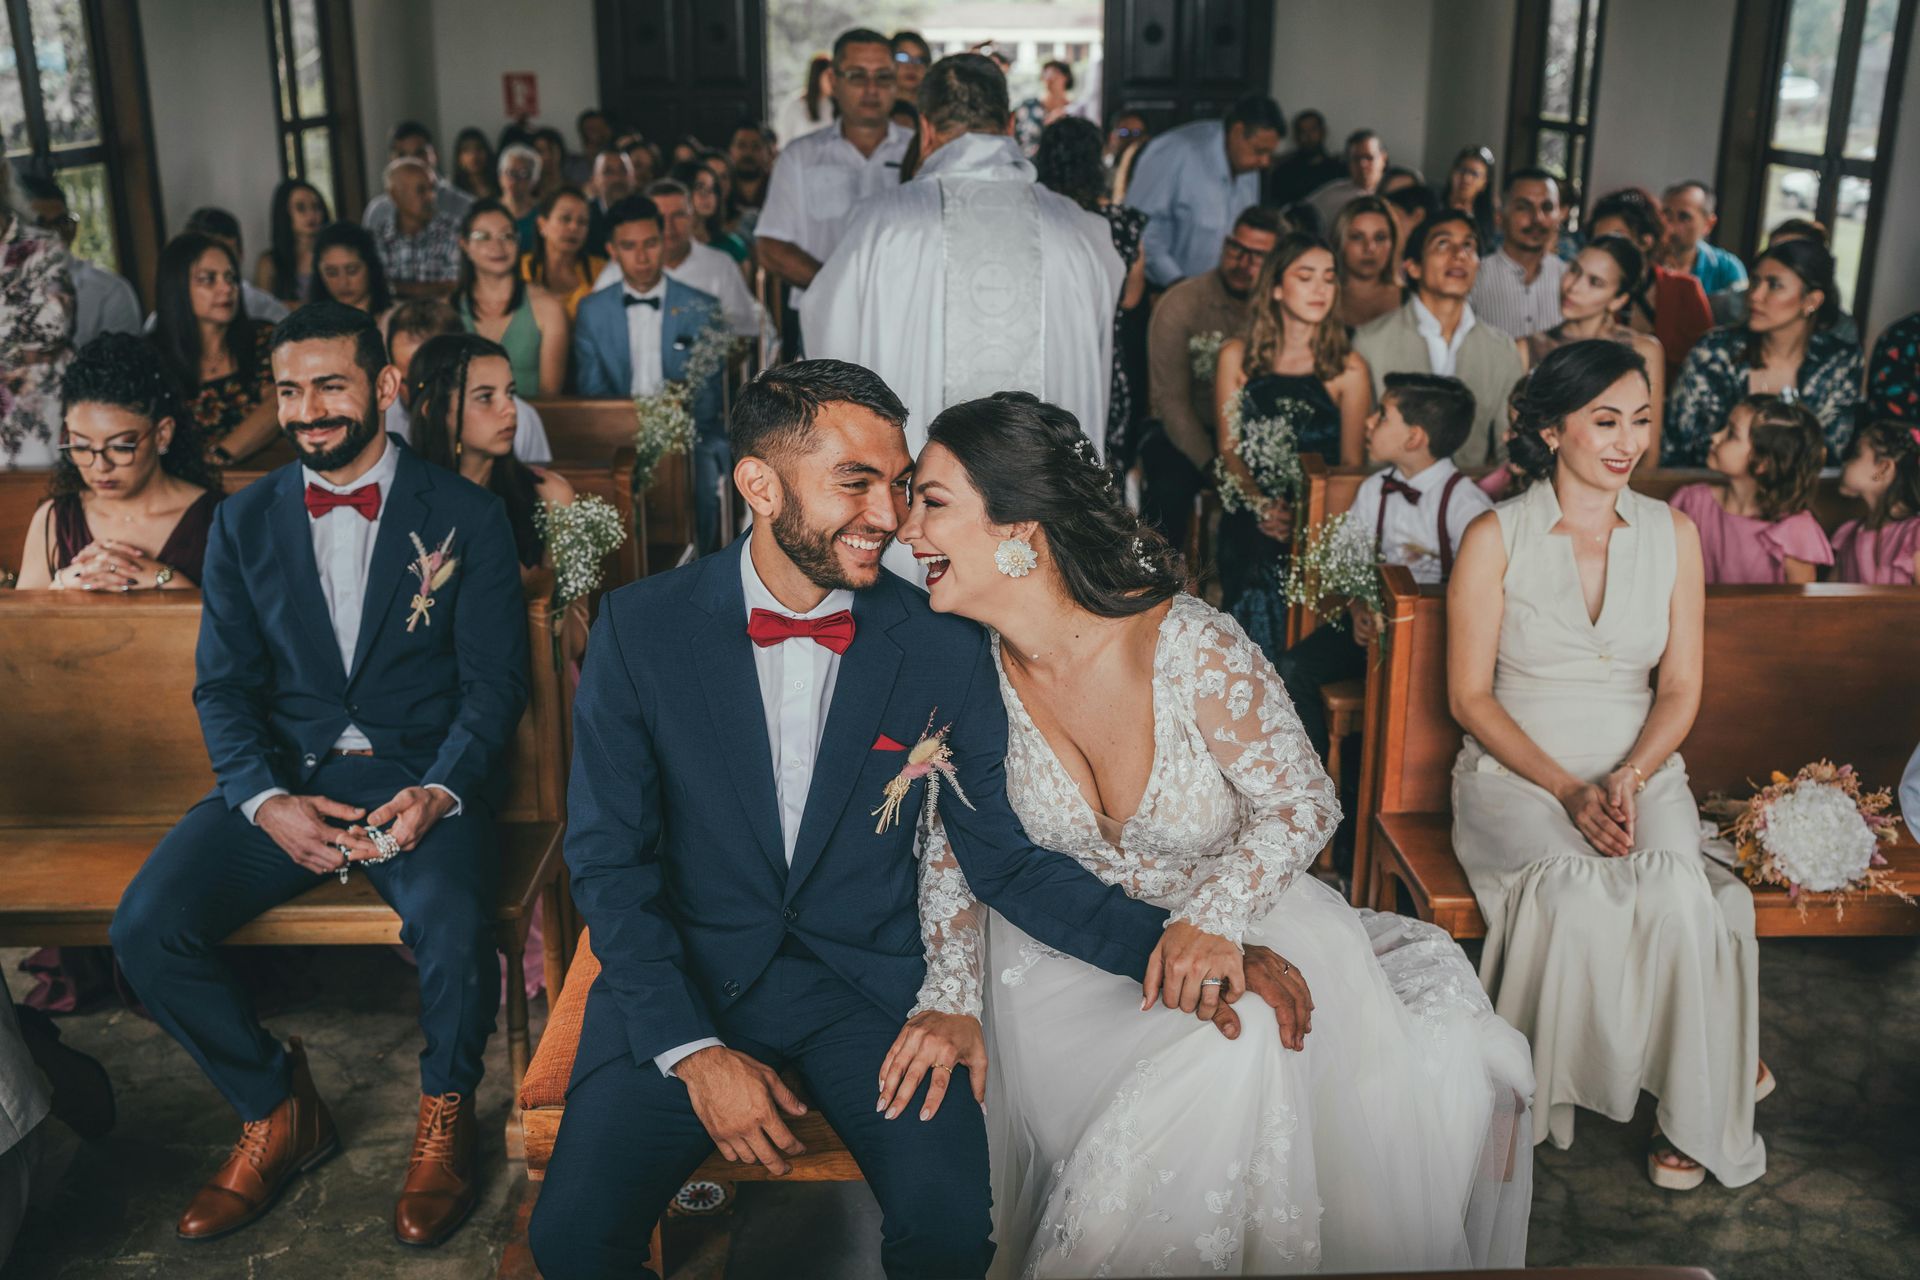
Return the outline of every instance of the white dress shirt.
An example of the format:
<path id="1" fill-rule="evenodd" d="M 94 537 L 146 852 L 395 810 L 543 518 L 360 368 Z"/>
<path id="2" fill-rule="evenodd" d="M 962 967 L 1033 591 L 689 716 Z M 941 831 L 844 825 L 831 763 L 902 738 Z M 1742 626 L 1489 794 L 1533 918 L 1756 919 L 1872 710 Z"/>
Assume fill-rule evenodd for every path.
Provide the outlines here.
<path id="1" fill-rule="evenodd" d="M 516 429 L 513 446 L 513 455 L 525 464 L 544 464 L 552 461 L 553 450 L 538 411 L 524 399 L 515 395 Z M 409 410 L 397 399 L 385 410 L 385 429 L 411 445 L 411 423 Z"/>
<path id="2" fill-rule="evenodd" d="M 830 257 L 867 198 L 900 184 L 900 167 L 914 133 L 902 125 L 890 124 L 886 137 L 869 157 L 861 154 L 837 124 L 785 143 L 772 170 L 764 205 L 754 230 L 755 238 L 768 237 L 791 243 L 824 264 Z M 796 309 L 806 290 L 795 287 L 789 295 Z"/>
<path id="3" fill-rule="evenodd" d="M 1379 554 L 1386 563 L 1406 566 L 1417 582 L 1431 586 L 1442 581 L 1439 520 L 1441 499 L 1448 480 L 1460 473 L 1451 459 L 1441 459 L 1409 478 L 1397 467 L 1373 474 L 1362 483 L 1349 510 L 1351 529 L 1371 540 L 1380 527 Z M 1455 485 L 1447 507 L 1446 539 L 1456 560 L 1467 527 L 1475 517 L 1493 508 L 1491 502 L 1470 477 Z M 1387 495 L 1383 485 L 1388 475 L 1420 492 L 1418 502 L 1408 501 L 1402 494 Z M 1381 503 L 1385 502 L 1385 519 L 1381 522 Z"/>
<path id="4" fill-rule="evenodd" d="M 746 287 L 737 262 L 723 251 L 693 240 L 688 255 L 678 266 L 665 266 L 666 276 L 710 296 L 718 302 L 732 332 L 742 337 L 757 338 L 760 334 L 761 307 Z M 617 261 L 609 260 L 595 279 L 593 287 L 595 291 L 621 280 L 622 272 Z"/>
<path id="5" fill-rule="evenodd" d="M 1460 318 L 1450 342 L 1442 337 L 1440 322 L 1424 305 L 1416 294 L 1410 302 L 1418 334 L 1423 338 L 1428 349 L 1432 374 L 1455 376 L 1459 352 L 1467 334 L 1473 329 L 1477 321 L 1471 304 L 1463 304 Z"/>
<path id="6" fill-rule="evenodd" d="M 752 645 L 776 785 L 778 809 L 786 859 L 791 864 L 842 656 L 812 639 L 800 637 L 764 647 Z M 757 574 L 749 544 L 740 555 L 742 585 L 747 615 L 739 621 L 744 628 L 756 608 L 791 617 L 813 619 L 852 609 L 853 594 L 845 589 L 831 591 L 813 610 L 797 614 L 780 603 Z M 695 1051 L 723 1043 L 715 1038 L 707 1038 L 676 1047 L 655 1057 L 660 1072 L 670 1075 L 676 1064 Z"/>
<path id="7" fill-rule="evenodd" d="M 621 286 L 623 298 L 641 298 L 657 300 L 657 306 L 624 305 L 629 347 L 631 377 L 630 394 L 636 396 L 650 395 L 658 391 L 665 381 L 662 351 L 662 329 L 667 281 L 664 276 L 651 289 L 643 293 L 623 282 Z"/>
<path id="8" fill-rule="evenodd" d="M 76 308 L 73 344 L 76 350 L 101 333 L 141 333 L 142 321 L 137 294 L 126 279 L 87 260 L 75 257 L 70 261 L 70 272 L 76 295 Z"/>
<path id="9" fill-rule="evenodd" d="M 1479 319 L 1518 340 L 1552 328 L 1561 322 L 1560 288 L 1568 264 L 1551 252 L 1542 254 L 1534 280 L 1527 282 L 1526 268 L 1503 249 L 1483 259 L 1469 299 Z"/>

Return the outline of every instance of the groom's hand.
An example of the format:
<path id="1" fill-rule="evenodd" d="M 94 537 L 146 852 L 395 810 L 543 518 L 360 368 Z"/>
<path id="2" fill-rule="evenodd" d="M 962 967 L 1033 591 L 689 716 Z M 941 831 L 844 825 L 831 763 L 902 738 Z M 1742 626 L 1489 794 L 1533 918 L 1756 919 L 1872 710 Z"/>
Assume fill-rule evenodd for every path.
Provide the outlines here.
<path id="1" fill-rule="evenodd" d="M 1157 999 L 1163 999 L 1167 1008 L 1197 1014 L 1204 1021 L 1212 1021 L 1222 998 L 1231 1004 L 1246 988 L 1241 948 L 1220 935 L 1208 933 L 1184 921 L 1169 921 L 1147 965 L 1141 1011 L 1149 1009 Z"/>
<path id="2" fill-rule="evenodd" d="M 672 1073 L 686 1084 L 695 1113 L 725 1159 L 745 1164 L 763 1164 L 774 1176 L 784 1176 L 791 1168 L 784 1156 L 804 1155 L 805 1147 L 789 1130 L 781 1113 L 797 1117 L 807 1113 L 807 1107 L 791 1092 L 773 1069 L 740 1052 L 714 1045 L 689 1055 L 675 1066 Z"/>
<path id="3" fill-rule="evenodd" d="M 1304 1039 L 1311 1029 L 1311 1017 L 1314 1007 L 1309 988 L 1299 970 L 1283 957 L 1263 946 L 1250 945 L 1245 948 L 1245 968 L 1247 989 L 1273 1008 L 1283 1046 L 1298 1051 L 1304 1049 Z"/>

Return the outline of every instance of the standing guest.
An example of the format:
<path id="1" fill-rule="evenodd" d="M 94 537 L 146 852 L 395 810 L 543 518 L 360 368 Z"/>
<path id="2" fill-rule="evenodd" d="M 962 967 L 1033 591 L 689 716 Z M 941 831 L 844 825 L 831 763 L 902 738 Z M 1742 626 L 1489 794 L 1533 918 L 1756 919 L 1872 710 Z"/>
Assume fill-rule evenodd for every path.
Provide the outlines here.
<path id="1" fill-rule="evenodd" d="M 1689 180 L 1668 187 L 1662 194 L 1661 208 L 1665 225 L 1664 266 L 1696 277 L 1711 302 L 1724 295 L 1739 293 L 1748 287 L 1748 272 L 1737 255 L 1714 246 L 1708 239 L 1717 224 L 1714 190 L 1703 181 Z"/>
<path id="2" fill-rule="evenodd" d="M 521 273 L 517 239 L 509 213 L 496 201 L 484 200 L 473 204 L 460 225 L 461 266 L 453 300 L 467 331 L 491 340 L 509 353 L 516 383 L 537 395 L 559 395 L 565 380 L 570 337 L 565 304 L 541 285 L 528 282 Z"/>
<path id="3" fill-rule="evenodd" d="M 192 420 L 179 403 L 171 374 L 155 349 L 135 334 L 102 334 L 78 352 L 64 376 L 65 438 L 50 484 L 51 497 L 33 513 L 20 563 L 19 589 L 76 589 L 100 591 L 195 588 L 200 583 L 208 533 L 221 491 L 196 437 Z"/>
<path id="4" fill-rule="evenodd" d="M 386 410 L 384 429 L 410 445 L 412 392 L 411 359 L 428 340 L 443 335 L 462 335 L 467 333 L 459 314 L 449 302 L 436 299 L 415 299 L 395 307 L 385 324 L 389 362 L 399 371 L 401 381 L 394 401 Z M 554 454 L 538 411 L 515 390 L 516 427 L 513 439 L 513 454 L 522 461 L 531 464 L 550 463 Z"/>
<path id="5" fill-rule="evenodd" d="M 557 129 L 548 127 L 535 130 L 530 137 L 530 144 L 541 158 L 541 170 L 536 191 L 543 198 L 567 182 L 568 157 L 564 135 Z"/>
<path id="6" fill-rule="evenodd" d="M 538 193 L 541 163 L 538 153 L 524 143 L 512 143 L 501 150 L 498 165 L 500 200 L 514 218 L 517 226 L 530 222 L 540 201 Z M 522 235 L 522 249 L 529 248 L 528 235 Z"/>
<path id="7" fill-rule="evenodd" d="M 1064 117 L 1071 104 L 1070 94 L 1075 82 L 1071 66 L 1061 60 L 1049 60 L 1042 64 L 1041 74 L 1042 92 L 1039 97 L 1024 100 L 1015 107 L 1013 115 L 1014 135 L 1024 153 L 1031 159 L 1038 151 L 1042 134 L 1046 126 Z"/>
<path id="8" fill-rule="evenodd" d="M 1619 235 L 1633 242 L 1649 265 L 1648 275 L 1627 311 L 1627 324 L 1641 332 L 1653 334 L 1662 345 L 1666 386 L 1676 383 L 1681 366 L 1694 345 L 1713 327 L 1713 313 L 1699 282 L 1687 273 L 1668 270 L 1655 260 L 1663 233 L 1659 208 L 1651 194 L 1639 188 L 1626 188 L 1602 197 L 1594 206 L 1587 220 L 1587 232 L 1594 238 Z"/>
<path id="9" fill-rule="evenodd" d="M 277 437 L 269 355 L 274 326 L 250 318 L 241 307 L 239 260 L 226 242 L 192 231 L 172 239 L 162 251 L 156 270 L 156 321 L 150 337 L 179 386 L 186 389 L 186 402 L 197 436 L 211 459 L 223 466 L 251 457 Z"/>
<path id="10" fill-rule="evenodd" d="M 1745 1186 L 1765 1173 L 1766 1149 L 1752 1127 L 1755 1100 L 1773 1081 L 1758 1056 L 1758 955 L 1751 890 L 1729 869 L 1701 854 L 1699 815 L 1678 748 L 1692 729 L 1702 690 L 1705 596 L 1700 539 L 1690 518 L 1627 487 L 1634 466 L 1652 447 L 1649 391 L 1637 353 L 1614 342 L 1588 341 L 1554 351 L 1531 376 L 1512 448 L 1532 483 L 1469 528 L 1448 587 L 1448 704 L 1467 736 L 1453 770 L 1453 843 L 1488 926 L 1481 975 L 1497 1011 L 1531 1042 L 1537 1082 L 1535 1140 L 1570 1147 L 1579 1106 L 1625 1124 L 1647 1090 L 1657 1095 L 1656 1129 L 1646 1168 L 1657 1187 L 1696 1188 L 1710 1172 L 1726 1187 Z"/>
<path id="11" fill-rule="evenodd" d="M 186 1241 L 212 1240 L 264 1215 L 292 1177 L 330 1156 L 341 1142 L 297 1037 L 284 1046 L 258 1023 L 218 943 L 244 923 L 311 888 L 325 875 L 358 868 L 403 919 L 402 937 L 418 962 L 424 1051 L 416 1135 L 392 1223 L 401 1244 L 436 1246 L 461 1224 L 476 1200 L 476 1091 L 500 996 L 493 928 L 500 869 L 490 784 L 527 701 L 527 625 L 513 533 L 497 499 L 417 458 L 378 428 L 397 385 L 372 317 L 343 305 L 310 303 L 277 330 L 272 363 L 284 431 L 302 458 L 220 504 L 208 542 L 195 696 L 218 786 L 160 842 L 124 893 L 110 929 L 115 955 L 149 1014 L 190 1053 L 240 1117 L 243 1132 L 232 1153 L 189 1204 L 175 1230 Z M 428 625 L 408 629 L 410 540 L 447 553 L 451 574 L 434 587 Z"/>
<path id="12" fill-rule="evenodd" d="M 1362 128 L 1348 135 L 1343 153 L 1346 165 L 1346 176 L 1329 182 L 1307 196 L 1307 202 L 1318 214 L 1321 228 L 1330 226 L 1340 211 L 1349 201 L 1364 195 L 1385 194 L 1382 187 L 1388 168 L 1388 154 L 1384 142 L 1373 129 Z"/>
<path id="13" fill-rule="evenodd" d="M 1154 138 L 1135 166 L 1125 204 L 1148 215 L 1145 246 L 1148 283 L 1160 289 L 1212 268 L 1218 248 L 1242 210 L 1258 203 L 1261 179 L 1285 133 L 1286 123 L 1278 105 L 1269 97 L 1251 94 L 1236 101 L 1223 119 L 1193 121 Z"/>
<path id="14" fill-rule="evenodd" d="M 1220 535 L 1221 607 L 1237 619 L 1272 661 L 1285 649 L 1287 548 L 1295 513 L 1277 496 L 1263 494 L 1239 451 L 1235 423 L 1271 419 L 1290 429 L 1299 455 L 1316 454 L 1330 465 L 1357 466 L 1364 462 L 1364 431 L 1374 399 L 1367 364 L 1351 347 L 1337 312 L 1338 278 L 1331 249 L 1317 237 L 1294 233 L 1281 239 L 1266 261 L 1250 302 L 1248 328 L 1221 347 L 1215 388 L 1217 439 L 1222 465 L 1262 511 L 1234 511 L 1223 518 Z"/>
<path id="15" fill-rule="evenodd" d="M 897 100 L 917 107 L 919 89 L 933 60 L 931 47 L 919 32 L 910 30 L 894 32 L 891 41 L 897 76 Z"/>
<path id="16" fill-rule="evenodd" d="M 1473 470 L 1505 460 L 1506 402 L 1512 385 L 1525 371 L 1512 337 L 1478 320 L 1469 299 L 1480 263 L 1477 239 L 1470 216 L 1445 209 L 1423 225 L 1402 252 L 1403 266 L 1411 285 L 1411 295 L 1404 306 L 1367 324 L 1354 335 L 1353 344 L 1372 372 L 1376 397 L 1383 389 L 1386 372 L 1420 372 L 1459 377 L 1473 393 L 1480 416 L 1474 432 L 1455 454 L 1457 465 Z"/>
<path id="17" fill-rule="evenodd" d="M 318 189 L 298 178 L 284 179 L 275 189 L 270 208 L 270 248 L 256 262 L 255 283 L 286 305 L 296 306 L 307 298 L 311 290 L 315 259 L 315 244 L 322 229 L 331 221 L 328 208 Z"/>
<path id="18" fill-rule="evenodd" d="M 500 185 L 497 160 L 492 143 L 481 129 L 470 126 L 461 130 L 456 136 L 451 184 L 455 189 L 475 200 L 486 198 L 500 199 L 503 195 Z"/>
<path id="19" fill-rule="evenodd" d="M 1123 111 L 1114 118 L 1110 127 L 1107 155 L 1111 171 L 1110 194 L 1113 201 L 1125 203 L 1130 189 L 1133 170 L 1150 137 L 1145 118 L 1136 111 Z"/>
<path id="20" fill-rule="evenodd" d="M 590 223 L 587 243 L 590 248 L 603 250 L 607 238 L 606 211 L 636 190 L 632 162 L 624 152 L 609 147 L 592 160 L 589 212 Z M 549 194 L 548 199 L 569 188 L 562 187 Z"/>
<path id="21" fill-rule="evenodd" d="M 1046 125 L 1034 158 L 1037 182 L 1107 220 L 1113 245 L 1127 271 L 1114 319 L 1113 375 L 1106 427 L 1106 455 L 1113 460 L 1127 458 L 1135 405 L 1122 337 L 1124 322 L 1145 298 L 1144 256 L 1141 250 L 1142 233 L 1148 217 L 1136 209 L 1112 204 L 1105 199 L 1106 173 L 1101 158 L 1103 140 L 1097 124 L 1075 117 L 1067 117 Z"/>
<path id="22" fill-rule="evenodd" d="M 1517 339 L 1525 339 L 1561 322 L 1560 291 L 1566 263 L 1551 251 L 1565 213 L 1556 179 L 1544 169 L 1528 168 L 1509 172 L 1502 191 L 1500 248 L 1483 258 L 1471 298 L 1476 316 Z"/>
<path id="23" fill-rule="evenodd" d="M 656 394 L 667 380 L 683 378 L 691 347 L 705 328 L 723 321 L 718 300 L 666 275 L 664 217 L 651 199 L 632 195 L 609 214 L 614 227 L 608 250 L 621 271 L 619 286 L 600 289 L 580 304 L 573 340 L 577 387 L 580 396 L 623 399 Z M 691 405 L 697 433 L 695 449 L 695 504 L 699 547 L 705 552 L 720 544 L 718 484 L 729 470 L 719 373 L 697 391 Z"/>
<path id="24" fill-rule="evenodd" d="M 307 301 L 336 301 L 380 318 L 394 305 L 392 295 L 378 251 L 371 235 L 356 223 L 335 222 L 322 230 L 315 242 L 314 257 L 315 268 Z"/>
<path id="25" fill-rule="evenodd" d="M 755 252 L 762 266 L 791 286 L 790 305 L 799 311 L 806 291 L 853 221 L 876 195 L 899 185 L 899 167 L 913 134 L 889 120 L 898 80 L 891 41 L 873 30 L 859 28 L 844 33 L 834 42 L 830 85 L 840 118 L 838 125 L 787 143 L 774 170 L 755 234 Z"/>
<path id="26" fill-rule="evenodd" d="M 446 296 L 460 273 L 460 222 L 468 203 L 458 215 L 438 205 L 434 175 L 423 160 L 403 157 L 390 162 L 385 175 L 388 194 L 393 202 L 394 215 L 379 226 L 368 224 L 393 291 L 401 297 Z"/>
<path id="27" fill-rule="evenodd" d="M 674 167 L 669 177 L 685 186 L 690 194 L 693 238 L 702 244 L 709 245 L 725 253 L 744 269 L 751 256 L 751 246 L 745 238 L 726 227 L 719 179 L 705 166 L 696 163 Z"/>
<path id="28" fill-rule="evenodd" d="M 17 180 L 38 228 L 56 235 L 66 248 L 75 304 L 72 346 L 76 350 L 105 332 L 138 334 L 142 327 L 141 307 L 132 285 L 123 277 L 73 253 L 80 222 L 68 206 L 63 189 L 51 179 L 36 175 L 23 175 Z"/>
<path id="29" fill-rule="evenodd" d="M 1293 149 L 1286 155 L 1277 159 L 1267 173 L 1263 203 L 1276 208 L 1284 208 L 1304 199 L 1327 184 L 1345 175 L 1346 168 L 1342 160 L 1329 154 L 1326 149 L 1326 126 L 1323 114 L 1318 109 L 1308 109 L 1297 113 L 1292 122 Z"/>
<path id="30" fill-rule="evenodd" d="M 1834 563 L 1833 550 L 1811 509 L 1825 452 L 1819 423 L 1805 407 L 1772 395 L 1752 394 L 1735 404 L 1722 427 L 1713 434 L 1705 465 L 1728 478 L 1725 484 L 1693 484 L 1682 487 L 1669 499 L 1675 509 L 1685 513 L 1699 529 L 1707 584 L 1772 583 L 1806 584 L 1816 581 L 1818 568 Z"/>
<path id="31" fill-rule="evenodd" d="M 1218 352 L 1225 341 L 1247 330 L 1249 300 L 1283 228 L 1281 217 L 1271 208 L 1254 206 L 1243 211 L 1222 245 L 1216 269 L 1185 279 L 1164 292 L 1152 307 L 1148 333 L 1150 410 L 1154 423 L 1139 451 L 1144 480 L 1142 513 L 1176 548 L 1185 546 L 1195 498 L 1209 485 L 1209 472 L 1217 453 L 1214 394 Z"/>
<path id="32" fill-rule="evenodd" d="M 435 204 L 457 224 L 473 199 L 467 193 L 439 176 L 437 152 L 430 131 L 417 121 L 404 121 L 395 126 L 390 138 L 388 154 L 389 167 L 394 160 L 408 158 L 421 161 L 435 183 Z M 360 220 L 362 225 L 377 238 L 391 227 L 396 211 L 390 192 L 383 192 L 370 200 Z"/>
<path id="33" fill-rule="evenodd" d="M 1889 418 L 1920 424 L 1920 310 L 1895 321 L 1886 328 L 1874 344 L 1866 375 L 1866 414 L 1871 418 Z"/>
<path id="34" fill-rule="evenodd" d="M 186 219 L 183 230 L 209 236 L 227 245 L 237 263 L 246 262 L 239 220 L 226 209 L 208 206 L 196 209 Z M 243 276 L 240 282 L 242 310 L 253 319 L 271 324 L 286 318 L 291 309 L 266 289 L 255 285 Z"/>
<path id="35" fill-rule="evenodd" d="M 835 107 L 825 83 L 832 66 L 832 59 L 825 54 L 817 54 L 810 60 L 804 89 L 780 107 L 774 118 L 774 128 L 783 147 L 795 140 L 832 124 L 835 119 Z"/>
<path id="36" fill-rule="evenodd" d="M 599 156 L 612 146 L 616 133 L 606 114 L 598 108 L 589 107 L 576 116 L 576 131 L 580 144 L 578 152 L 567 159 L 563 168 L 564 178 L 568 184 L 579 186 L 591 181 L 593 168 Z"/>
<path id="37" fill-rule="evenodd" d="M 1537 365 L 1553 350 L 1576 341 L 1605 339 L 1631 347 L 1646 361 L 1652 397 L 1651 421 L 1655 440 L 1662 439 L 1665 391 L 1663 351 L 1655 338 L 1624 325 L 1623 315 L 1644 278 L 1646 263 L 1639 250 L 1625 236 L 1596 236 L 1566 268 L 1561 281 L 1561 322 L 1547 330 L 1533 334 L 1520 341 L 1526 364 Z"/>
<path id="38" fill-rule="evenodd" d="M 693 211 L 688 187 L 668 178 L 652 183 L 644 193 L 658 210 L 663 223 L 665 272 L 667 276 L 719 301 L 726 323 L 737 336 L 757 338 L 760 330 L 760 307 L 747 289 L 735 262 L 722 251 L 697 240 L 693 234 Z M 623 272 L 617 262 L 609 262 L 596 277 L 596 288 L 606 288 L 617 282 Z"/>
<path id="39" fill-rule="evenodd" d="M 595 282 L 608 259 L 588 249 L 592 220 L 589 203 L 579 188 L 564 186 L 541 201 L 536 212 L 537 248 L 520 256 L 521 278 L 542 288 L 561 300 L 570 323 L 575 316 L 579 304 L 596 286 Z M 598 242 L 604 251 L 605 237 Z"/>
<path id="40" fill-rule="evenodd" d="M 1702 466 L 1710 437 L 1724 426 L 1734 405 L 1751 393 L 1787 396 L 1812 411 L 1824 430 L 1828 456 L 1842 458 L 1850 439 L 1864 375 L 1860 350 L 1831 332 L 1839 307 L 1832 255 L 1814 241 L 1789 240 L 1764 251 L 1756 262 L 1746 323 L 1715 329 L 1694 346 L 1674 386 L 1662 458 L 1667 466 Z"/>
<path id="41" fill-rule="evenodd" d="M 1832 538 L 1836 567 L 1834 579 L 1843 582 L 1910 585 L 1920 583 L 1920 429 L 1905 421 L 1886 419 L 1869 422 L 1856 433 L 1840 477 L 1840 492 L 1865 504 L 1866 517 L 1845 522 Z M 1908 811 L 1919 819 L 1920 811 Z"/>
<path id="42" fill-rule="evenodd" d="M 1340 275 L 1340 316 L 1350 333 L 1403 305 L 1404 295 L 1400 281 L 1400 241 L 1394 208 L 1378 196 L 1361 196 L 1349 201 L 1335 218 L 1329 243 L 1335 248 Z"/>
<path id="43" fill-rule="evenodd" d="M 766 201 L 767 188 L 774 159 L 774 140 L 758 121 L 745 121 L 736 125 L 723 159 L 731 180 L 732 216 L 728 223 L 750 238 Z"/>
<path id="44" fill-rule="evenodd" d="M 1491 247 L 1497 245 L 1500 229 L 1496 222 L 1493 197 L 1494 187 L 1495 158 L 1489 147 L 1474 145 L 1463 149 L 1457 154 L 1449 171 L 1444 203 L 1447 207 L 1469 214 L 1483 243 Z"/>

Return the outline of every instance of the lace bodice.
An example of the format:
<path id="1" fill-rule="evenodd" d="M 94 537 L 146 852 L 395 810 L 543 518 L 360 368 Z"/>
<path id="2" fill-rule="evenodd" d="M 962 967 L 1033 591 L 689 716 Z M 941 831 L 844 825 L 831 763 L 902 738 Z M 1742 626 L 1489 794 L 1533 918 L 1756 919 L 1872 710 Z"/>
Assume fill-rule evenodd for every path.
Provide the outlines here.
<path id="1" fill-rule="evenodd" d="M 1006 772 L 1009 799 L 1033 843 L 1073 858 L 1097 877 L 1134 897 L 1168 908 L 1173 918 L 1239 943 L 1248 925 L 1265 915 L 1331 837 L 1340 818 L 1337 799 L 1271 664 L 1234 620 L 1184 593 L 1174 599 L 1159 629 L 1153 664 L 1154 760 L 1138 810 L 1109 841 L 1088 801 L 1039 731 L 1004 673 L 996 636 L 993 650 L 1009 721 Z M 937 818 L 924 826 L 920 909 L 928 973 L 915 1009 L 979 1015 L 984 912 L 973 899 Z"/>

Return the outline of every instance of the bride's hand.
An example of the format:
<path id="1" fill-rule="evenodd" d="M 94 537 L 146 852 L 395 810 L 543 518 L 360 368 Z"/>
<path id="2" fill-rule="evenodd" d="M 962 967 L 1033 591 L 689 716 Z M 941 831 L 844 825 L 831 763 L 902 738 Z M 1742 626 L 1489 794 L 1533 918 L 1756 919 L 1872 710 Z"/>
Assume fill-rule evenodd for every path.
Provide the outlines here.
<path id="1" fill-rule="evenodd" d="M 895 1119 L 910 1102 L 923 1077 L 931 1076 L 919 1119 L 930 1120 L 939 1109 L 957 1068 L 965 1066 L 976 1102 L 984 1103 L 988 1064 L 980 1020 L 971 1016 L 924 1011 L 907 1020 L 881 1067 L 877 1111 L 884 1111 L 887 1120 Z"/>
<path id="2" fill-rule="evenodd" d="M 1607 790 L 1596 784 L 1575 782 L 1567 787 L 1557 796 L 1570 820 L 1583 837 L 1601 854 L 1610 857 L 1624 857 L 1632 851 L 1628 824 L 1616 816 L 1614 806 Z"/>
<path id="3" fill-rule="evenodd" d="M 1245 990 L 1246 980 L 1240 947 L 1220 935 L 1208 933 L 1184 921 L 1170 921 L 1149 960 L 1145 977 L 1142 1011 L 1149 1009 L 1158 997 L 1164 1000 L 1166 1007 L 1196 1014 L 1204 1021 L 1212 1021 L 1223 997 L 1229 1004 Z"/>

